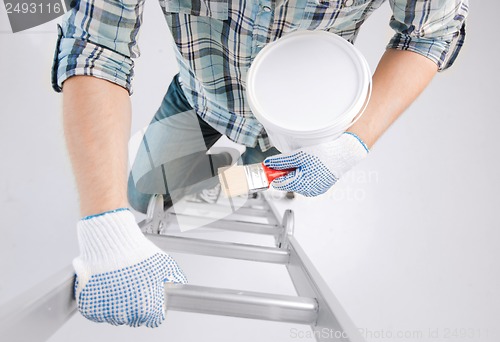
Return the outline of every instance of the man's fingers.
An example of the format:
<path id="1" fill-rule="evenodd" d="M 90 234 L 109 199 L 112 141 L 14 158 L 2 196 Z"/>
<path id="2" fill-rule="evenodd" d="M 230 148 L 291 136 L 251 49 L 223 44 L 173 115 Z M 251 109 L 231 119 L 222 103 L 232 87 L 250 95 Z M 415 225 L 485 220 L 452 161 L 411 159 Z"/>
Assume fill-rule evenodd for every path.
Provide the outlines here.
<path id="1" fill-rule="evenodd" d="M 300 152 L 288 155 L 282 154 L 266 158 L 263 163 L 266 166 L 272 169 L 279 170 L 298 168 L 301 164 Z"/>
<path id="2" fill-rule="evenodd" d="M 297 189 L 301 179 L 303 178 L 303 174 L 301 169 L 297 169 L 293 171 L 282 177 L 280 177 L 274 180 L 272 184 L 275 189 L 283 191 L 294 191 L 294 193 Z"/>
<path id="3" fill-rule="evenodd" d="M 273 187 L 277 189 L 282 190 L 281 188 L 285 187 L 287 186 L 297 178 L 297 170 L 295 170 L 290 172 L 284 176 L 276 178 L 272 183 Z M 282 189 L 285 190 L 287 189 Z"/>

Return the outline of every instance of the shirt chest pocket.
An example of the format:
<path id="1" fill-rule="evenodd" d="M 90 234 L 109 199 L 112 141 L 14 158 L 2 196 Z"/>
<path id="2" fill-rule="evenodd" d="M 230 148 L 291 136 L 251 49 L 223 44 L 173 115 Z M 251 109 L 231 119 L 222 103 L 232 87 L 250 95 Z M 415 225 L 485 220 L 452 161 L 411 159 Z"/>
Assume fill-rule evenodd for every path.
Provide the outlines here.
<path id="1" fill-rule="evenodd" d="M 187 14 L 190 15 L 204 17 L 208 17 L 220 20 L 228 20 L 228 0 L 159 0 L 166 14 L 171 13 Z"/>
<path id="2" fill-rule="evenodd" d="M 374 0 L 312 0 L 308 0 L 301 25 L 302 28 L 311 29 L 330 29 L 335 23 L 335 27 L 342 29 L 346 29 L 355 24 L 356 22 L 365 17 L 367 8 Z M 376 1 L 382 2 L 385 0 L 375 0 Z"/>

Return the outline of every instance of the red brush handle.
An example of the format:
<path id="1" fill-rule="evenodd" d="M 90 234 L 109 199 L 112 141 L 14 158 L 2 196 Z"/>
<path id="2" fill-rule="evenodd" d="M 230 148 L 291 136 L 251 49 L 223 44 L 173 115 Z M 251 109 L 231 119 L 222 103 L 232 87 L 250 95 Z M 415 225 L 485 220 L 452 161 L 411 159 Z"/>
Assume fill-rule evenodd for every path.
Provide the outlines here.
<path id="1" fill-rule="evenodd" d="M 262 164 L 263 169 L 265 173 L 269 183 L 270 183 L 276 178 L 284 176 L 290 172 L 296 170 L 294 169 L 290 169 L 278 170 L 272 169 Z"/>

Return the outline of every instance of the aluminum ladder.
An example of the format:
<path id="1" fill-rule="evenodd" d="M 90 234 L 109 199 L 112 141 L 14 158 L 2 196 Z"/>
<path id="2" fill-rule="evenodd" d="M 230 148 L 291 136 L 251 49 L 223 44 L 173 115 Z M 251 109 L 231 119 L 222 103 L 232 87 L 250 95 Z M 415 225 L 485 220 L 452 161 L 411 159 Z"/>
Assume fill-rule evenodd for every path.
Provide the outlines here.
<path id="1" fill-rule="evenodd" d="M 231 209 L 234 215 L 245 216 L 247 220 L 235 219 L 230 215 L 209 224 L 204 224 L 203 217 L 185 213 L 172 207 L 164 211 L 163 195 L 155 195 L 151 197 L 146 218 L 138 224 L 146 236 L 158 246 L 165 251 L 278 264 L 285 265 L 298 296 L 293 296 L 216 288 L 185 284 L 166 284 L 165 289 L 168 306 L 167 310 L 172 310 L 302 324 L 310 326 L 317 341 L 339 341 L 362 342 L 363 338 L 293 235 L 294 225 L 294 213 L 287 209 L 282 217 L 268 196 L 260 195 L 250 198 L 240 207 Z M 73 293 L 74 274 L 72 267 L 67 268 L 28 291 L 15 298 L 0 308 L 0 335 L 5 342 L 28 341 L 33 342 L 46 340 L 66 322 L 76 311 L 76 304 Z M 204 229 L 221 229 L 245 233 L 264 234 L 274 237 L 275 247 L 263 246 L 176 236 L 169 233 L 169 226 L 180 219 L 196 224 L 204 225 Z M 206 210 L 229 210 L 225 205 L 190 202 L 188 207 Z M 266 218 L 267 223 L 255 222 L 254 217 Z"/>

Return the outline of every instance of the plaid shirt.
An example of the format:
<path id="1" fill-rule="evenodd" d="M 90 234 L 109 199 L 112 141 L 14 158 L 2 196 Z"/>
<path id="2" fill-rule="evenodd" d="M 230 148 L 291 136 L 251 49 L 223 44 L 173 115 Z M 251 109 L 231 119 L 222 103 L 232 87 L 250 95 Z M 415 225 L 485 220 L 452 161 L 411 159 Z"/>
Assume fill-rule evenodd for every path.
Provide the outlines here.
<path id="1" fill-rule="evenodd" d="M 188 100 L 199 115 L 214 128 L 234 141 L 252 147 L 259 143 L 264 150 L 270 147 L 265 130 L 252 114 L 245 96 L 246 76 L 251 63 L 257 54 L 265 45 L 294 30 L 328 30 L 353 43 L 361 24 L 386 0 L 172 0 L 159 0 L 176 46 L 175 50 L 180 70 L 180 80 Z M 75 7 L 65 14 L 60 29 L 53 70 L 53 86 L 59 92 L 64 81 L 74 75 L 92 75 L 115 83 L 132 92 L 131 83 L 133 76 L 133 59 L 140 55 L 136 39 L 141 25 L 144 0 L 77 0 Z M 442 71 L 452 65 L 463 43 L 465 35 L 465 19 L 468 9 L 468 0 L 389 0 L 393 13 L 389 24 L 396 32 L 388 44 L 388 48 L 413 51 L 433 60 Z"/>

